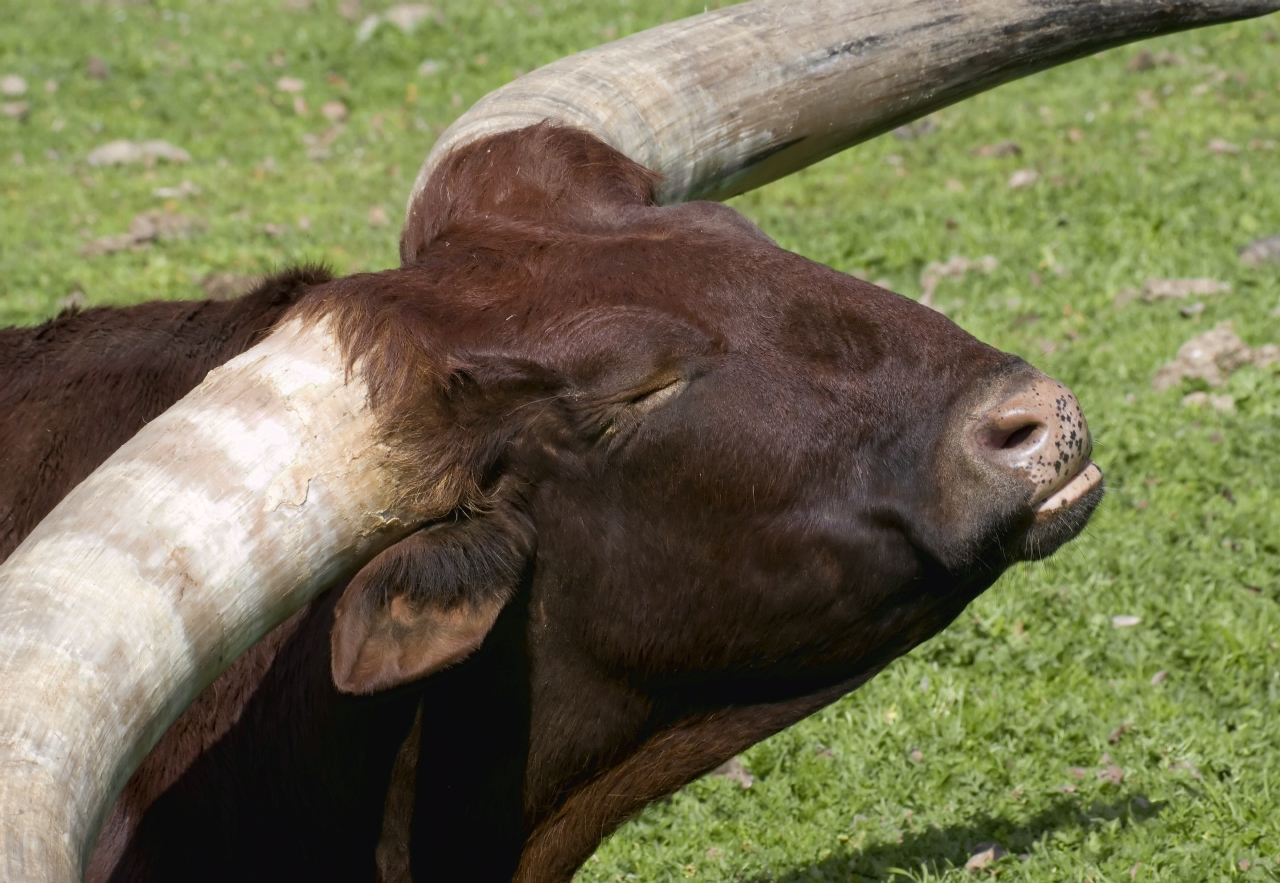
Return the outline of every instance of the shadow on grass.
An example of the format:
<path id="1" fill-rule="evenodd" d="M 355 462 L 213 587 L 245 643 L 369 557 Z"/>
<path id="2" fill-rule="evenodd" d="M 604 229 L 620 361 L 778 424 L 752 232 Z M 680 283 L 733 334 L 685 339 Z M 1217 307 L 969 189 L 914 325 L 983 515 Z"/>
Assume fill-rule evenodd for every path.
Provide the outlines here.
<path id="1" fill-rule="evenodd" d="M 1052 805 L 1027 819 L 1019 821 L 988 815 L 979 816 L 967 824 L 902 831 L 900 842 L 872 844 L 860 849 L 848 845 L 821 861 L 788 870 L 776 876 L 768 875 L 755 878 L 756 883 L 812 883 L 816 881 L 855 883 L 870 880 L 900 881 L 932 878 L 953 867 L 963 867 L 972 855 L 987 845 L 998 844 L 1010 854 L 1003 862 L 1017 862 L 1019 855 L 1031 853 L 1036 843 L 1053 836 L 1073 842 L 1083 838 L 1092 826 L 1119 819 L 1122 826 L 1142 823 L 1157 816 L 1166 804 L 1149 802 L 1144 796 L 1134 794 L 1108 802 L 1096 801 L 1086 806 L 1077 798 L 1061 795 Z M 871 819 L 861 823 L 862 828 L 891 824 Z"/>

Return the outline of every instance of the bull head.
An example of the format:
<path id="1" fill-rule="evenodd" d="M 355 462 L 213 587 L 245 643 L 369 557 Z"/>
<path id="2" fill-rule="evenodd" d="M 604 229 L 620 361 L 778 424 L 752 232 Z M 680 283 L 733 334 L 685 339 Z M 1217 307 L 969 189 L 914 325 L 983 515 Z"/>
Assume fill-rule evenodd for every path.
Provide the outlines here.
<path id="1" fill-rule="evenodd" d="M 357 278 L 237 358 L 138 435 L 65 499 L 0 569 L 0 808 L 0 868 L 6 881 L 78 880 L 110 800 L 171 721 L 228 663 L 309 598 L 383 553 L 341 608 L 335 635 L 335 678 L 351 690 L 373 689 L 433 671 L 474 648 L 511 590 L 511 575 L 536 541 L 526 520 L 528 476 L 538 476 L 548 437 L 572 422 L 607 445 L 674 401 L 690 412 L 726 413 L 734 406 L 709 382 L 688 396 L 699 368 L 756 333 L 741 322 L 711 331 L 662 316 L 613 321 L 614 342 L 592 359 L 558 362 L 551 328 L 546 352 L 530 363 L 489 346 L 503 335 L 491 328 L 470 349 L 465 369 L 432 375 L 451 356 L 401 322 L 407 307 Z M 455 186 L 485 162 L 473 148 L 545 120 L 574 131 L 578 150 L 613 150 L 632 161 L 618 186 L 641 207 L 726 197 L 765 183 L 936 108 L 1008 80 L 1133 39 L 1272 12 L 1280 0 L 1060 0 L 992 0 L 798 4 L 759 0 L 665 26 L 540 69 L 483 100 L 439 139 L 415 183 L 400 249 L 407 268 L 427 260 L 462 206 Z M 1101 490 L 1075 403 L 1061 388 L 974 342 L 966 365 L 947 367 L 928 355 L 928 340 L 959 340 L 945 320 L 863 285 L 858 292 L 877 301 L 885 333 L 907 320 L 925 339 L 912 352 L 929 371 L 969 377 L 952 400 L 919 392 L 949 450 L 917 452 L 944 474 L 946 489 L 911 504 L 945 514 L 1000 500 L 971 530 L 912 536 L 907 528 L 885 530 L 956 578 L 933 620 L 911 626 L 853 668 L 844 643 L 789 634 L 747 656 L 790 666 L 799 687 L 778 696 L 778 727 L 806 709 L 783 700 L 830 701 L 938 627 L 1011 560 L 1050 551 L 1078 530 Z M 523 468 L 485 485 L 483 456 L 475 475 L 429 466 L 404 448 L 454 456 L 432 439 L 453 433 L 458 415 L 493 418 L 484 397 L 525 409 L 545 390 L 561 396 L 577 373 L 576 401 L 517 458 Z M 809 506 L 804 541 L 743 574 L 746 583 L 806 550 L 819 603 L 842 604 L 835 591 L 851 566 L 834 541 L 842 514 Z M 396 589 L 403 562 L 440 561 L 457 573 L 451 542 L 499 550 L 490 559 L 469 562 L 473 594 L 437 604 Z M 773 270 L 797 273 L 823 291 L 811 304 L 831 308 L 848 281 L 773 249 Z M 642 476 L 643 500 L 691 487 L 710 498 L 748 493 L 740 484 L 703 486 L 674 464 L 672 482 Z M 881 591 L 872 604 L 889 626 L 917 573 L 873 575 Z M 727 236 L 759 236 L 725 212 L 693 206 L 671 223 L 724 229 Z M 787 442 L 756 426 L 746 443 L 786 467 L 798 463 Z M 786 389 L 760 380 L 748 359 L 735 367 L 777 414 L 786 410 Z M 425 525 L 491 504 L 461 540 Z M 449 409 L 427 403 L 425 415 L 396 411 L 418 388 L 448 391 Z M 805 358 L 850 371 L 847 335 Z M 902 411 L 888 408 L 877 465 L 888 474 L 903 468 L 884 445 Z M 790 340 L 804 339 L 806 312 L 788 316 Z M 760 489 L 790 507 L 794 483 Z M 740 479 L 729 451 L 712 478 Z M 1046 460 L 1038 433 L 1071 448 Z M 615 378 L 610 366 L 632 370 L 652 356 L 641 377 Z M 619 654 L 648 652 L 619 632 Z M 800 455 L 832 453 L 808 436 Z M 544 126 L 536 137 L 564 141 L 562 128 Z M 898 504 L 886 497 L 880 515 L 891 524 Z M 609 782 L 576 800 L 602 800 Z M 633 611 L 620 608 L 613 622 L 624 627 Z M 670 351 L 642 346 L 650 333 Z M 807 468 L 841 463 L 837 452 Z"/>

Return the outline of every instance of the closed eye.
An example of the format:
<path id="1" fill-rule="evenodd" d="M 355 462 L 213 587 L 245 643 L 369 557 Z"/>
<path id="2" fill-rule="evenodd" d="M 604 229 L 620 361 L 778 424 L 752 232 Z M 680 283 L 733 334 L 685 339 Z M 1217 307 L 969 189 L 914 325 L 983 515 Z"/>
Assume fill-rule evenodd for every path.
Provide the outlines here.
<path id="1" fill-rule="evenodd" d="M 647 389 L 634 395 L 626 401 L 619 403 L 604 433 L 605 437 L 615 441 L 620 435 L 625 435 L 635 428 L 647 416 L 665 406 L 679 396 L 690 383 L 686 377 L 677 377 L 658 385 Z"/>
<path id="2" fill-rule="evenodd" d="M 688 380 L 683 377 L 677 377 L 664 385 L 644 392 L 632 399 L 626 406 L 627 410 L 638 417 L 644 416 L 665 405 L 679 395 L 688 385 Z"/>

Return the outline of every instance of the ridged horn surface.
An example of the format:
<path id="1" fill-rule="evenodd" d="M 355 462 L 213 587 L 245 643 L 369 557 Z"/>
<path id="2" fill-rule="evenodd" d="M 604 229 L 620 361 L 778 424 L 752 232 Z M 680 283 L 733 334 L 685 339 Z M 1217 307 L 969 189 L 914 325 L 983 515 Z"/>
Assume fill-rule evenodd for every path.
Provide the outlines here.
<path id="1" fill-rule="evenodd" d="M 410 208 L 437 163 L 450 152 L 490 134 L 552 120 L 587 131 L 664 177 L 657 193 L 661 203 L 728 198 L 781 177 L 924 114 L 1000 84 L 1117 45 L 1170 32 L 1263 15 L 1280 9 L 1280 0 L 830 0 L 804 3 L 792 0 L 756 0 L 664 25 L 566 58 L 529 73 L 480 100 L 442 135 L 422 166 L 409 201 Z"/>

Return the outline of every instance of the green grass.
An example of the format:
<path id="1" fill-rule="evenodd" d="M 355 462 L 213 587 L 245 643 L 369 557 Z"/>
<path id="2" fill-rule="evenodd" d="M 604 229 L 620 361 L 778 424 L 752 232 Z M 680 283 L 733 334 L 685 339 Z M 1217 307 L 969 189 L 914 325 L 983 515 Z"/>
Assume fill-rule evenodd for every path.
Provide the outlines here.
<path id="1" fill-rule="evenodd" d="M 1236 248 L 1280 229 L 1280 146 L 1280 20 L 1273 19 L 1165 38 L 1146 48 L 1181 54 L 1186 64 L 1127 72 L 1134 48 L 1117 50 L 1007 86 L 934 115 L 939 130 L 907 143 L 887 136 L 734 202 L 785 247 L 917 297 L 925 264 L 954 256 L 998 258 L 996 271 L 941 281 L 936 299 L 963 327 L 1068 382 L 1083 400 L 1112 491 L 1084 536 L 1047 563 L 1017 567 L 952 626 L 857 693 L 746 753 L 754 787 L 707 778 L 652 808 L 609 840 L 580 874 L 580 881 L 974 879 L 962 866 L 978 843 L 996 840 L 1011 853 L 984 871 L 1020 881 L 1280 879 L 1280 379 L 1273 369 L 1243 368 L 1228 383 L 1237 410 L 1225 414 L 1182 407 L 1184 389 L 1153 393 L 1150 377 L 1189 338 L 1228 319 L 1251 346 L 1280 341 L 1280 265 L 1249 270 L 1237 261 Z M 327 259 L 341 272 L 393 265 L 399 212 L 418 164 L 439 131 L 466 106 L 516 73 L 604 40 L 703 9 L 704 3 L 436 3 L 444 17 L 407 36 L 385 26 L 364 44 L 328 0 L 299 11 L 260 3 L 45 4 L 0 0 L 0 72 L 28 80 L 26 120 L 0 119 L 0 323 L 37 322 L 76 289 L 93 305 L 200 296 L 196 281 L 209 272 L 255 273 L 296 259 Z M 89 238 L 124 232 L 134 214 L 165 204 L 151 190 L 188 179 L 203 191 L 171 208 L 206 220 L 209 229 L 192 238 L 91 259 L 76 253 Z M 1186 319 L 1175 302 L 1113 306 L 1115 292 L 1151 277 L 1216 277 L 1234 288 Z M 83 161 L 90 148 L 114 138 L 165 138 L 193 154 L 190 165 L 91 169 Z M 337 98 L 352 112 L 323 159 L 309 160 L 304 138 L 330 129 L 317 108 Z M 978 158 L 971 149 L 1009 138 L 1024 149 L 1019 158 Z M 274 85 L 283 74 L 305 81 L 306 117 Z M 1038 183 L 1015 191 L 1006 182 L 1016 169 L 1038 169 Z M 93 80 L 84 69 L 88 55 L 104 58 L 112 76 Z M 1241 148 L 1219 156 L 1206 147 L 1216 137 Z M 1118 785 L 1096 775 L 1111 763 L 1124 771 Z M 1136 627 L 1113 628 L 1115 614 L 1140 616 Z M 382 208 L 391 224 L 370 225 L 371 208 Z M 436 74 L 416 73 L 424 58 L 438 61 Z"/>

